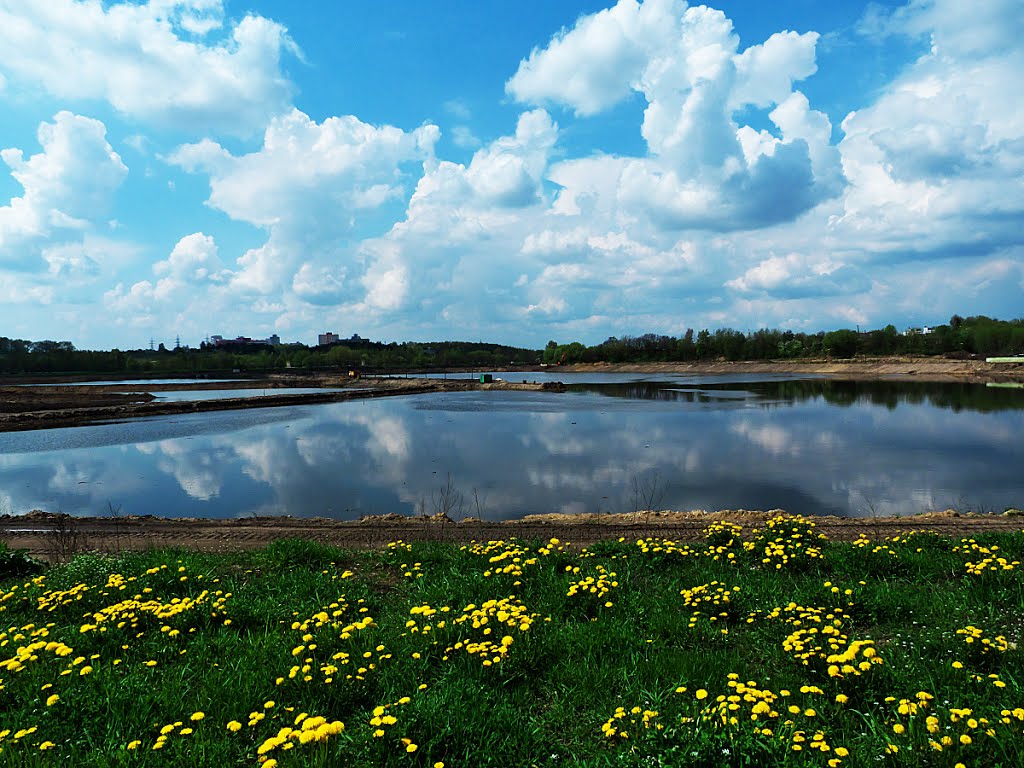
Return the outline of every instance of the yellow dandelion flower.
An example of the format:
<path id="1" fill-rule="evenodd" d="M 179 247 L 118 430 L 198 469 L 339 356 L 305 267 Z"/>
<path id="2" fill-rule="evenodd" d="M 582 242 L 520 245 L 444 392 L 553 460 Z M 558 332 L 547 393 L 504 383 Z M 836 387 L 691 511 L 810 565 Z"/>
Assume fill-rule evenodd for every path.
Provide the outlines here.
<path id="1" fill-rule="evenodd" d="M 203 720 L 205 717 L 205 713 L 201 711 L 197 711 L 190 716 L 190 721 L 197 722 Z"/>

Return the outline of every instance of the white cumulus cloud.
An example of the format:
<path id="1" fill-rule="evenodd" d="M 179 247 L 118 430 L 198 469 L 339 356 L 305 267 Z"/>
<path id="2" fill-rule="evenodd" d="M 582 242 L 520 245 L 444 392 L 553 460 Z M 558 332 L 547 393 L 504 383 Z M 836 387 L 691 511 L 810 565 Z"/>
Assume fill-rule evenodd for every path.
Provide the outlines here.
<path id="1" fill-rule="evenodd" d="M 959 254 L 968 257 L 988 254 L 1020 242 L 1020 227 L 1024 212 L 1024 114 L 1014 96 L 1024 67 L 1024 48 L 1020 43 L 1021 15 L 1015 3 L 994 2 L 970 11 L 959 2 L 912 2 L 897 15 L 902 31 L 929 35 L 933 47 L 886 88 L 875 102 L 847 116 L 842 125 L 845 136 L 839 147 L 845 172 L 851 183 L 836 230 L 857 239 L 880 258 L 900 259 Z"/>
<path id="2" fill-rule="evenodd" d="M 34 270 L 44 266 L 40 258 L 42 247 L 80 241 L 109 210 L 114 194 L 128 173 L 128 169 L 106 140 L 106 128 L 102 122 L 61 110 L 51 122 L 41 123 L 36 134 L 42 151 L 27 158 L 21 148 L 0 149 L 0 156 L 24 191 L 0 209 L 0 266 Z"/>
<path id="3" fill-rule="evenodd" d="M 392 126 L 373 126 L 352 116 L 332 117 L 318 123 L 296 109 L 270 120 L 259 150 L 237 156 L 210 139 L 176 149 L 168 160 L 190 172 L 207 174 L 210 185 L 208 206 L 267 231 L 266 241 L 242 254 L 216 277 L 224 284 L 210 287 L 212 299 L 223 305 L 265 297 L 278 316 L 275 322 L 285 328 L 296 322 L 310 322 L 310 308 L 362 304 L 394 309 L 405 294 L 404 268 L 367 243 L 362 244 L 352 233 L 376 226 L 386 229 L 389 220 L 379 211 L 409 195 L 410 173 L 431 161 L 440 130 L 430 123 L 408 132 Z"/>
<path id="4" fill-rule="evenodd" d="M 281 24 L 251 13 L 235 23 L 225 20 L 222 0 L 152 0 L 146 3 L 102 3 L 97 0 L 0 0 L 0 69 L 10 81 L 41 88 L 64 100 L 105 100 L 120 113 L 156 126 L 168 125 L 187 130 L 222 130 L 245 136 L 265 124 L 268 117 L 287 108 L 293 88 L 280 67 L 284 52 L 300 53 Z"/>
<path id="5" fill-rule="evenodd" d="M 805 95 L 793 91 L 793 84 L 815 73 L 816 33 L 783 32 L 742 51 L 730 21 L 722 12 L 673 0 L 621 0 L 613 8 L 579 19 L 574 27 L 553 38 L 547 47 L 532 52 L 505 87 L 519 101 L 570 106 L 580 115 L 592 115 L 613 106 L 634 92 L 642 95 L 647 104 L 640 129 L 650 151 L 645 158 L 594 157 L 582 173 L 563 174 L 567 208 L 578 210 L 581 197 L 641 217 L 649 217 L 659 228 L 729 230 L 754 228 L 791 220 L 841 191 L 842 173 L 831 140 L 831 125 L 825 114 L 811 109 Z M 771 115 L 777 134 L 736 124 L 735 114 L 749 104 L 762 109 L 778 105 Z"/>

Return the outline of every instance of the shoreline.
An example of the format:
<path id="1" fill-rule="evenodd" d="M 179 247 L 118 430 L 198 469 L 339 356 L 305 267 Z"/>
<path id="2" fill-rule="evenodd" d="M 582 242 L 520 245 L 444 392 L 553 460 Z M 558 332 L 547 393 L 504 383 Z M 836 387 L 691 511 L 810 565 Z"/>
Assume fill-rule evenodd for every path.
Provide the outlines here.
<path id="1" fill-rule="evenodd" d="M 389 514 L 345 521 L 314 517 L 186 518 L 162 518 L 149 516 L 81 517 L 36 511 L 0 517 L 0 540 L 14 549 L 26 549 L 31 555 L 52 561 L 67 559 L 68 555 L 86 552 L 113 553 L 161 548 L 179 548 L 205 552 L 229 552 L 261 548 L 278 539 L 299 538 L 351 549 L 375 548 L 396 540 L 465 542 L 515 538 L 545 540 L 555 537 L 577 546 L 587 546 L 601 540 L 654 538 L 691 541 L 702 540 L 706 526 L 715 521 L 734 522 L 749 530 L 784 511 L 724 510 L 715 512 L 647 512 L 595 515 L 533 515 L 502 521 L 485 521 L 470 517 L 457 522 L 442 514 L 429 517 L 411 517 Z M 813 517 L 817 531 L 836 541 L 853 541 L 861 536 L 876 541 L 913 531 L 927 531 L 951 537 L 998 532 L 1020 532 L 1024 527 L 1024 517 L 1018 512 L 999 514 L 961 513 L 949 510 L 901 517 L 845 518 L 830 516 Z"/>
<path id="2" fill-rule="evenodd" d="M 820 375 L 843 380 L 865 380 L 906 379 L 916 381 L 942 383 L 975 383 L 1024 382 L 1024 357 L 1017 363 L 988 363 L 983 360 L 960 360 L 926 357 L 878 357 L 843 360 L 823 359 L 676 363 L 594 363 L 569 365 L 544 369 L 578 373 L 653 373 L 701 375 L 768 374 Z"/>

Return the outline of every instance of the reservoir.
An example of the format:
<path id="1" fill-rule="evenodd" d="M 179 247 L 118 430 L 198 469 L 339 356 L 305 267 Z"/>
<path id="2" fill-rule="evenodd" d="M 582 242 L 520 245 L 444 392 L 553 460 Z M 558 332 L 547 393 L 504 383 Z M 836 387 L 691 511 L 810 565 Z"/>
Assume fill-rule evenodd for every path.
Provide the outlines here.
<path id="1" fill-rule="evenodd" d="M 901 380 L 862 382 L 788 376 L 683 376 L 624 374 L 495 374 L 513 381 L 558 379 L 570 386 L 567 393 L 499 391 L 449 392 L 302 406 L 188 414 L 74 428 L 0 434 L 0 514 L 41 510 L 86 515 L 120 514 L 226 518 L 259 515 L 319 516 L 349 520 L 372 514 L 447 514 L 496 520 L 536 513 L 622 512 L 646 509 L 783 509 L 792 513 L 854 516 L 903 514 L 946 509 L 1001 512 L 1024 504 L 1024 391 L 973 384 L 935 384 Z"/>

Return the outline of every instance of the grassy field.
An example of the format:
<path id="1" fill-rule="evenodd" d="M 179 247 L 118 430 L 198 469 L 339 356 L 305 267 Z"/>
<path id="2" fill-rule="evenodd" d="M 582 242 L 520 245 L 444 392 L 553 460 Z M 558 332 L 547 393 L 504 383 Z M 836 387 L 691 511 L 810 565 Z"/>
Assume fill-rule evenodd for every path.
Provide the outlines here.
<path id="1" fill-rule="evenodd" d="M 757 531 L 716 523 L 701 543 L 610 541 L 581 550 L 564 542 L 394 543 L 379 551 L 349 552 L 293 539 L 247 555 L 202 555 L 183 551 L 82 557 L 34 576 L 16 573 L 25 564 L 9 550 L 0 554 L 0 681 L 0 764 L 26 766 L 447 766 L 950 766 L 1018 766 L 1024 763 L 1024 667 L 1018 647 L 1024 624 L 1024 594 L 1020 564 L 1024 533 L 952 541 L 923 531 L 884 542 L 835 543 L 817 537 L 809 520 L 779 517 Z"/>

